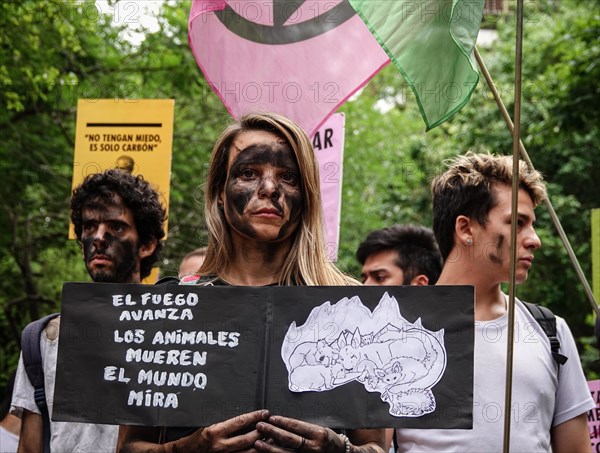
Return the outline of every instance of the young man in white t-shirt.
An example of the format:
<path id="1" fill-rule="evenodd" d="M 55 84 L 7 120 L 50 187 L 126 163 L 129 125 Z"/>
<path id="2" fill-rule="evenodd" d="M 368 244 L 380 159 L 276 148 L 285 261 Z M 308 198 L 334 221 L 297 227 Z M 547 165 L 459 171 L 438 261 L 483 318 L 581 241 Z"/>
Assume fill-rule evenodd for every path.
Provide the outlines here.
<path id="1" fill-rule="evenodd" d="M 445 263 L 437 285 L 473 285 L 475 289 L 475 331 L 474 366 L 473 430 L 445 430 L 397 429 L 400 451 L 416 451 L 497 452 L 503 449 L 505 398 L 506 345 L 508 330 L 507 297 L 501 290 L 500 284 L 509 281 L 510 262 L 512 157 L 468 153 L 455 159 L 445 173 L 435 178 L 432 184 L 433 204 L 433 229 Z M 567 363 L 559 366 L 553 359 L 548 338 L 522 303 L 517 300 L 515 306 L 515 324 L 510 441 L 510 452 L 591 452 L 586 413 L 595 405 L 589 393 L 573 337 L 564 319 L 557 317 L 557 332 L 562 354 L 568 357 Z M 540 174 L 520 161 L 519 176 L 515 280 L 517 284 L 524 283 L 532 266 L 535 252 L 542 244 L 534 229 L 535 216 L 534 209 L 546 196 L 546 190 Z"/>

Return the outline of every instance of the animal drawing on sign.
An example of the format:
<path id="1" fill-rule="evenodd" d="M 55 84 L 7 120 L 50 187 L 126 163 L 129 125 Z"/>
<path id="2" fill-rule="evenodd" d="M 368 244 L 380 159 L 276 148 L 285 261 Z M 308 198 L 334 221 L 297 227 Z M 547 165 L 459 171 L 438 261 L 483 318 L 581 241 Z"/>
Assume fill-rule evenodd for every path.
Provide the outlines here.
<path id="1" fill-rule="evenodd" d="M 395 361 L 392 365 L 385 369 L 380 369 L 376 370 L 376 374 L 378 379 L 382 382 L 385 388 L 392 386 L 404 380 L 404 375 L 402 366 L 399 361 Z"/>
<path id="2" fill-rule="evenodd" d="M 302 365 L 293 369 L 289 377 L 289 385 L 290 389 L 296 392 L 305 391 L 313 391 L 328 390 L 334 388 L 334 383 L 336 378 L 343 377 L 343 370 L 341 364 L 338 363 L 331 366 L 321 365 Z"/>
<path id="3" fill-rule="evenodd" d="M 430 389 L 413 389 L 406 391 L 399 390 L 392 387 L 382 395 L 382 399 L 390 404 L 390 414 L 397 416 L 408 416 L 417 417 L 434 411 L 436 406 L 435 399 Z"/>
<path id="4" fill-rule="evenodd" d="M 316 342 L 305 342 L 298 345 L 290 356 L 288 365 L 292 370 L 304 364 L 312 366 L 321 365 L 327 367 L 336 361 L 336 354 L 333 348 L 327 344 L 326 340 L 320 340 Z"/>
<path id="5" fill-rule="evenodd" d="M 442 378 L 447 362 L 443 329 L 433 332 L 423 327 L 420 318 L 412 324 L 401 316 L 397 301 L 386 293 L 372 313 L 357 297 L 345 298 L 333 305 L 327 302 L 313 309 L 306 322 L 300 326 L 292 323 L 284 340 L 281 353 L 288 372 L 288 387 L 293 392 L 327 391 L 352 381 L 360 382 L 367 391 L 380 393 L 381 399 L 389 405 L 389 414 L 398 417 L 417 417 L 434 411 L 436 407 L 435 397 L 431 389 Z M 318 326 L 336 326 L 316 338 L 314 333 L 319 331 Z"/>

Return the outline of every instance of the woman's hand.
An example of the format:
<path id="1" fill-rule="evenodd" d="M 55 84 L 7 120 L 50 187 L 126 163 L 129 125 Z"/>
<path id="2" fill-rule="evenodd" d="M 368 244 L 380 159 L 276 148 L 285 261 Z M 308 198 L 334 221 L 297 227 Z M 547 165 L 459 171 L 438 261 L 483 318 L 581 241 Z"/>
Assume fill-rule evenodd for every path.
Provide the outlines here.
<path id="1" fill-rule="evenodd" d="M 329 453 L 345 453 L 345 444 L 341 437 L 333 431 L 331 429 L 289 418 L 280 416 L 271 416 L 265 421 L 257 423 L 256 428 L 263 439 L 268 439 L 268 441 L 260 440 L 255 443 L 255 447 L 260 451 L 275 453 L 294 451 L 302 452 Z"/>
<path id="2" fill-rule="evenodd" d="M 248 452 L 256 451 L 253 447 L 254 443 L 263 436 L 255 428 L 256 423 L 268 418 L 269 414 L 267 410 L 259 410 L 249 413 L 243 414 L 231 419 L 212 425 L 208 427 L 199 429 L 191 435 L 176 442 L 176 450 L 178 453 L 185 452 L 200 452 L 204 453 L 233 452 L 243 451 Z"/>
<path id="3" fill-rule="evenodd" d="M 266 420 L 257 423 L 256 428 L 261 435 L 262 439 L 255 442 L 255 449 L 260 452 L 279 453 L 292 451 L 310 453 L 346 453 L 346 441 L 338 434 L 328 428 L 290 418 L 279 416 L 271 416 Z M 347 444 L 351 453 L 384 453 L 385 430 L 381 429 L 374 430 L 352 430 L 348 432 L 350 441 L 354 440 L 358 445 Z"/>
<path id="4" fill-rule="evenodd" d="M 220 422 L 204 428 L 200 428 L 190 435 L 166 444 L 159 444 L 147 434 L 135 429 L 125 429 L 121 440 L 123 447 L 119 451 L 123 453 L 149 452 L 164 453 L 220 453 L 241 452 L 256 453 L 257 451 L 254 447 L 255 442 L 265 436 L 256 429 L 256 423 L 268 419 L 270 413 L 266 410 L 259 410 L 249 413 L 243 414 L 231 419 Z"/>

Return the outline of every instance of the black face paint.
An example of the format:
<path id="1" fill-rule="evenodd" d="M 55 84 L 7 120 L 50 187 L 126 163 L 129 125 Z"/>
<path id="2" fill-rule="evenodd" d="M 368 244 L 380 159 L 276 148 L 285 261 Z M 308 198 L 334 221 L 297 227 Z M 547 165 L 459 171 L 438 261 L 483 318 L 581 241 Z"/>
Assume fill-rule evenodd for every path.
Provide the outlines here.
<path id="1" fill-rule="evenodd" d="M 498 265 L 502 264 L 502 247 L 506 239 L 504 235 L 497 235 L 496 240 L 495 249 L 496 253 L 489 256 L 491 262 Z"/>
<path id="2" fill-rule="evenodd" d="M 136 270 L 136 257 L 138 256 L 139 248 L 135 243 L 130 240 L 120 240 L 116 238 L 111 234 L 107 232 L 98 248 L 94 244 L 94 238 L 91 236 L 82 238 L 82 242 L 84 255 L 84 260 L 89 274 L 95 282 L 101 282 L 124 283 L 131 282 L 132 276 Z M 92 266 L 91 261 L 100 254 L 111 261 L 112 266 L 103 266 L 105 267 Z"/>
<path id="3" fill-rule="evenodd" d="M 84 261 L 89 274 L 95 282 L 129 283 L 134 281 L 134 276 L 138 275 L 140 262 L 139 255 L 140 245 L 132 213 L 125 208 L 119 198 L 114 200 L 110 203 L 97 202 L 87 203 L 82 213 L 82 228 L 81 241 Z"/>
<path id="4" fill-rule="evenodd" d="M 280 215 L 289 215 L 289 219 L 285 219 L 278 234 L 278 239 L 288 236 L 290 229 L 296 228 L 301 215 L 302 207 L 302 197 L 299 167 L 292 150 L 287 144 L 282 143 L 275 145 L 251 145 L 240 152 L 231 164 L 225 190 L 227 197 L 227 203 L 225 208 L 233 228 L 245 235 L 251 237 L 255 236 L 256 232 L 249 218 L 244 217 L 248 209 L 252 210 L 256 206 L 265 207 L 275 210 Z M 288 179 L 295 181 L 292 185 Z M 274 167 L 274 175 L 270 167 Z M 269 166 L 268 171 L 264 166 Z"/>

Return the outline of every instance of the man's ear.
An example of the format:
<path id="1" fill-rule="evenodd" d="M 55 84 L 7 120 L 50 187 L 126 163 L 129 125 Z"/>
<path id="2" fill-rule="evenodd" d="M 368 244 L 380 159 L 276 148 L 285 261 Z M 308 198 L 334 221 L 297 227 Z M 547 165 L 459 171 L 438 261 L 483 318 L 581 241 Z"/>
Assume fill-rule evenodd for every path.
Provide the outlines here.
<path id="1" fill-rule="evenodd" d="M 155 250 L 157 245 L 157 239 L 153 239 L 151 240 L 145 244 L 141 245 L 138 254 L 139 252 L 139 259 L 143 259 L 153 254 Z"/>
<path id="2" fill-rule="evenodd" d="M 463 215 L 459 215 L 456 219 L 455 224 L 455 229 L 456 241 L 463 245 L 468 244 L 472 244 L 473 242 L 472 220 L 468 217 Z"/>
<path id="3" fill-rule="evenodd" d="M 415 286 L 425 286 L 429 285 L 429 280 L 427 276 L 423 274 L 419 274 L 411 279 L 410 284 L 410 285 Z"/>

